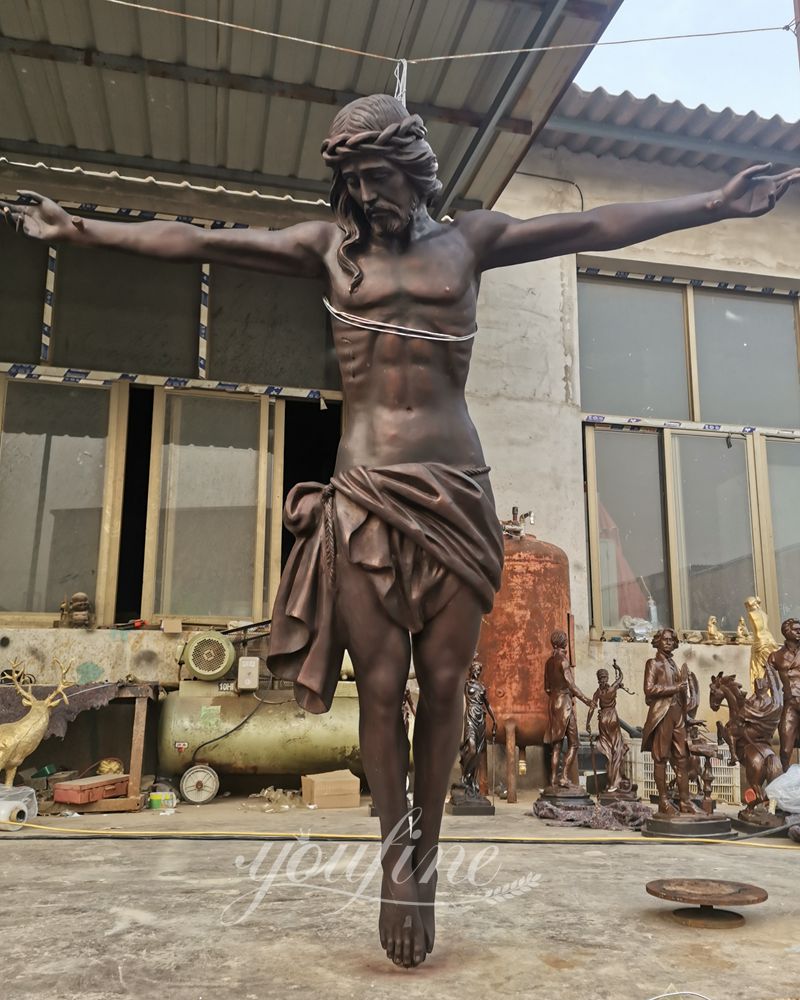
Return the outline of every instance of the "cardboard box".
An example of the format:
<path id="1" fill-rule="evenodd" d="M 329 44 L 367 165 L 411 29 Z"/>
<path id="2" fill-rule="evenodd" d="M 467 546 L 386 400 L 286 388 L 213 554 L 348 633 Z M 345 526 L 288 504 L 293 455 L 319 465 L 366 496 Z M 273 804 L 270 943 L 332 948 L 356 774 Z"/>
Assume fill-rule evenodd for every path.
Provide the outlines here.
<path id="1" fill-rule="evenodd" d="M 348 770 L 329 772 L 302 776 L 302 794 L 303 802 L 307 805 L 312 805 L 322 808 L 354 808 L 360 805 L 360 779 Z"/>

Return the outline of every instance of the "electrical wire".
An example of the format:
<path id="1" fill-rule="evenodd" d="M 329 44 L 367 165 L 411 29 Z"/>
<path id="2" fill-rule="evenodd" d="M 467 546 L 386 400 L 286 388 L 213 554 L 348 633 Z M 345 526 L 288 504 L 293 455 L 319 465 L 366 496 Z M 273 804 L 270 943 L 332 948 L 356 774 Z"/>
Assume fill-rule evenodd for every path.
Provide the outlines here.
<path id="1" fill-rule="evenodd" d="M 267 703 L 255 695 L 257 703 L 251 712 L 234 727 L 226 732 L 218 736 L 203 742 L 196 747 L 192 755 L 191 762 L 193 766 L 196 762 L 196 757 L 200 750 L 204 747 L 222 740 L 226 738 L 243 727 L 255 714 L 260 709 L 262 705 Z"/>
<path id="2" fill-rule="evenodd" d="M 306 831 L 214 831 L 208 830 L 190 831 L 126 831 L 106 829 L 78 829 L 27 822 L 21 824 L 0 820 L 0 830 L 7 826 L 35 830 L 46 831 L 46 835 L 2 836 L 2 843 L 11 840 L 113 839 L 126 840 L 255 840 L 277 841 L 306 840 L 316 842 L 353 842 L 378 843 L 382 840 L 379 834 L 316 833 Z M 679 838 L 630 836 L 573 838 L 561 837 L 490 837 L 442 835 L 439 843 L 480 844 L 492 844 L 500 846 L 552 845 L 601 846 L 620 844 L 667 844 L 674 847 L 707 844 L 730 847 L 748 847 L 761 849 L 798 851 L 798 845 L 783 843 L 754 843 L 752 839 L 728 840 L 716 840 L 708 838 Z M 60 834 L 71 835 L 64 838 Z"/>
<path id="3" fill-rule="evenodd" d="M 644 37 L 607 41 L 553 44 L 541 46 L 452 54 L 404 59 L 281 33 L 224 20 L 146 5 L 130 0 L 103 0 L 107 3 L 144 12 L 155 13 L 232 29 L 281 40 L 402 65 L 420 65 L 426 63 L 565 50 L 589 49 L 602 46 L 615 46 L 651 42 L 742 35 L 778 31 L 797 32 L 797 22 L 793 20 L 787 24 L 753 28 Z"/>

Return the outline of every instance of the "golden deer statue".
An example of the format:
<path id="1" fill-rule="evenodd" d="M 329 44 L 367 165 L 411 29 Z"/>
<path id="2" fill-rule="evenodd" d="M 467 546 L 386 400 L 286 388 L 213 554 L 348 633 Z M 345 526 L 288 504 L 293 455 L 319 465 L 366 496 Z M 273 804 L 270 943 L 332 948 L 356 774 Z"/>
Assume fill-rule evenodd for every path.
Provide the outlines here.
<path id="1" fill-rule="evenodd" d="M 42 740 L 47 729 L 52 708 L 61 700 L 65 704 L 69 704 L 65 689 L 65 681 L 72 664 L 65 667 L 59 659 L 53 659 L 61 672 L 61 680 L 55 689 L 45 698 L 40 700 L 34 697 L 32 683 L 27 690 L 19 683 L 20 665 L 16 659 L 11 665 L 11 681 L 20 695 L 23 706 L 29 707 L 28 713 L 20 719 L 12 723 L 0 724 L 0 770 L 5 770 L 5 784 L 9 786 L 13 785 L 17 769 L 38 746 Z"/>

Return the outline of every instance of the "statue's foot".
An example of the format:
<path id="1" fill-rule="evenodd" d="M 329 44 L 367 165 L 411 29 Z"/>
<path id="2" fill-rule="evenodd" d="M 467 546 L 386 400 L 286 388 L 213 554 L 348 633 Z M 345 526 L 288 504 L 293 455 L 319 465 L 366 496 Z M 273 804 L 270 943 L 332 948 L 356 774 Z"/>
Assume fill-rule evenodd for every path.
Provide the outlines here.
<path id="1" fill-rule="evenodd" d="M 425 943 L 426 951 L 429 955 L 433 949 L 435 937 L 435 899 L 438 876 L 438 872 L 433 872 L 430 877 L 423 881 L 418 881 L 417 888 L 419 903 L 419 910 L 425 936 Z"/>
<path id="2" fill-rule="evenodd" d="M 396 965 L 410 968 L 420 964 L 427 958 L 426 937 L 420 913 L 418 891 L 413 877 L 409 877 L 406 881 L 396 882 L 384 873 L 381 892 L 381 907 L 379 919 L 379 933 L 381 944 L 390 960 Z"/>
<path id="3" fill-rule="evenodd" d="M 563 777 L 554 783 L 559 787 L 568 788 L 571 786 L 571 783 L 567 777 Z"/>
<path id="4" fill-rule="evenodd" d="M 672 803 L 664 797 L 659 800 L 659 807 L 658 812 L 663 815 L 667 816 L 678 815 L 678 811 Z"/>
<path id="5" fill-rule="evenodd" d="M 691 801 L 681 801 L 679 806 L 681 814 L 687 814 L 696 815 L 704 812 Z"/>

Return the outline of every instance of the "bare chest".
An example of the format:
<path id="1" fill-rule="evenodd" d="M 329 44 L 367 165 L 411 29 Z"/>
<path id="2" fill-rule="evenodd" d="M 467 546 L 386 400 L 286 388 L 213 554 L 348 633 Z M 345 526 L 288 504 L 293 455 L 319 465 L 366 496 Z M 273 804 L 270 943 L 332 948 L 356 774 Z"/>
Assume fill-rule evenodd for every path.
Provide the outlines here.
<path id="1" fill-rule="evenodd" d="M 428 316 L 432 324 L 463 326 L 466 318 L 474 322 L 478 283 L 471 254 L 458 234 L 446 232 L 412 243 L 402 251 L 393 252 L 377 245 L 353 254 L 352 261 L 362 274 L 356 288 L 350 292 L 351 276 L 344 271 L 337 260 L 331 268 L 331 291 L 333 304 L 339 308 L 351 312 L 398 322 Z M 404 325 L 419 325 L 407 321 Z"/>

